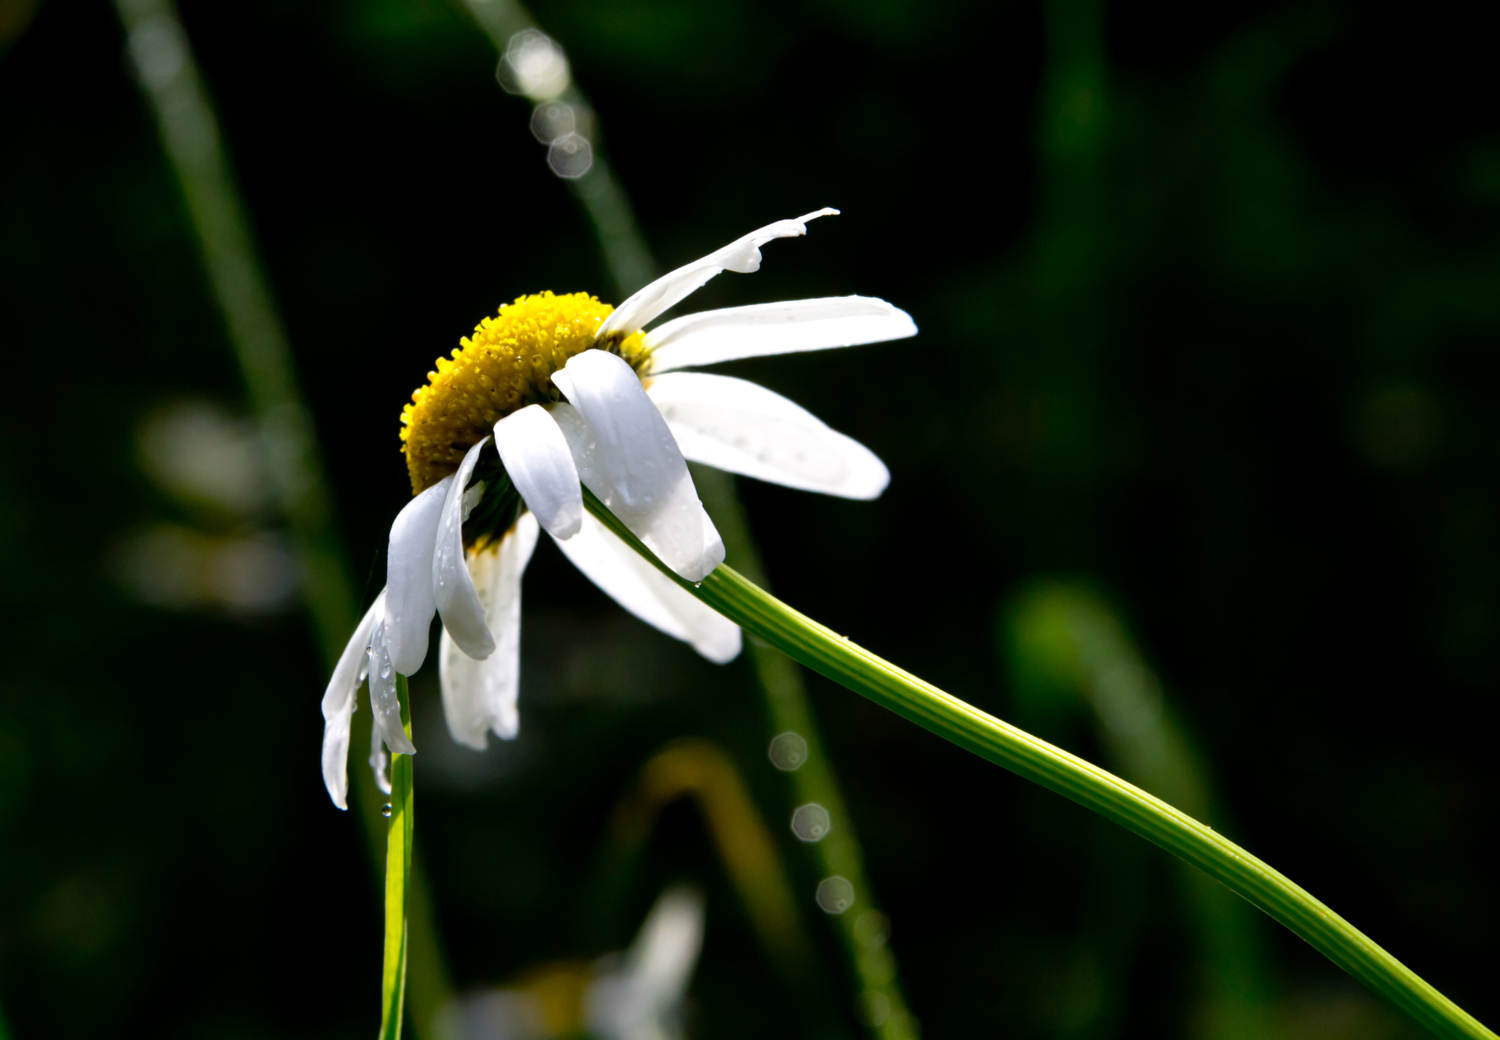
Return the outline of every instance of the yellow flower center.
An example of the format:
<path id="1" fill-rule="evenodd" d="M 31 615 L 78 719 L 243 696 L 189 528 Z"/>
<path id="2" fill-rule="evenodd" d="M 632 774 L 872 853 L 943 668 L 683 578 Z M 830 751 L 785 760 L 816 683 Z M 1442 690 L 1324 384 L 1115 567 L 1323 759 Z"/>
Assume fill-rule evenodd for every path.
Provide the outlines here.
<path id="1" fill-rule="evenodd" d="M 619 355 L 641 374 L 648 361 L 640 333 L 595 342 L 596 331 L 614 307 L 584 293 L 558 296 L 546 291 L 502 306 L 496 317 L 486 317 L 449 357 L 436 359 L 436 371 L 428 372 L 428 385 L 418 388 L 403 409 L 401 438 L 415 495 L 455 471 L 469 448 L 490 433 L 495 421 L 529 404 L 556 402 L 562 398 L 550 377 L 572 357 L 588 349 L 604 349 Z"/>

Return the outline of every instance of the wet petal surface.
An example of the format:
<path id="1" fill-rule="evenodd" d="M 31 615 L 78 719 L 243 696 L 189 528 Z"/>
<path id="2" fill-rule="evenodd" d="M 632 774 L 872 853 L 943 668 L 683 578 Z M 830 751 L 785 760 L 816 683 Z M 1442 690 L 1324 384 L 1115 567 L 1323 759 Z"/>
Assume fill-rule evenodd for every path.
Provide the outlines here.
<path id="1" fill-rule="evenodd" d="M 909 315 L 881 299 L 852 296 L 765 304 L 701 312 L 674 319 L 647 334 L 642 345 L 651 352 L 651 373 L 657 373 L 737 359 L 853 346 L 910 337 L 918 330 Z"/>

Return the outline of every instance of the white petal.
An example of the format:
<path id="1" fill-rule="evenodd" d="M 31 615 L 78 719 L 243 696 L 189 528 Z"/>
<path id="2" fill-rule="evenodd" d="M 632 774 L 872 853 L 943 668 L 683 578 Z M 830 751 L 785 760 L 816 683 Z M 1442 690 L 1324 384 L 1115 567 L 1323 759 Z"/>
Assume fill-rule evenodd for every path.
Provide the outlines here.
<path id="1" fill-rule="evenodd" d="M 485 624 L 483 607 L 479 600 L 465 562 L 462 538 L 464 491 L 483 448 L 491 439 L 487 436 L 470 448 L 448 487 L 436 536 L 431 578 L 435 605 L 442 618 L 444 627 L 465 654 L 482 660 L 494 651 L 494 643 Z"/>
<path id="2" fill-rule="evenodd" d="M 391 528 L 387 561 L 386 638 L 395 671 L 405 675 L 415 674 L 427 654 L 430 627 L 435 608 L 433 595 L 432 564 L 437 530 L 448 488 L 454 478 L 450 476 L 420 493 L 401 510 Z"/>
<path id="3" fill-rule="evenodd" d="M 539 528 L 535 516 L 525 512 L 495 550 L 471 555 L 469 562 L 478 594 L 484 603 L 488 625 L 497 650 L 482 662 L 473 659 L 462 652 L 445 631 L 440 647 L 440 671 L 445 718 L 454 740 L 479 750 L 486 748 L 486 733 L 491 730 L 503 739 L 513 739 L 519 732 L 518 705 L 522 576 L 536 545 Z"/>
<path id="4" fill-rule="evenodd" d="M 680 1004 L 701 950 L 704 924 L 704 898 L 696 889 L 681 887 L 664 892 L 650 912 L 628 954 L 628 963 L 636 985 L 638 999 L 660 1012 L 666 1012 Z"/>
<path id="5" fill-rule="evenodd" d="M 356 700 L 352 696 L 331 715 L 325 712 L 325 729 L 323 737 L 321 758 L 322 772 L 326 788 L 335 806 L 342 810 L 347 810 L 347 758 L 349 747 L 352 716 Z"/>
<path id="6" fill-rule="evenodd" d="M 530 405 L 498 421 L 494 427 L 494 440 L 509 477 L 524 501 L 544 529 L 557 538 L 568 538 L 578 530 L 583 511 L 579 476 L 565 437 L 547 410 L 539 405 Z"/>
<path id="7" fill-rule="evenodd" d="M 855 499 L 872 499 L 879 496 L 889 483 L 889 470 L 868 448 L 832 429 L 804 409 L 784 397 L 748 381 L 710 374 L 678 372 L 654 378 L 646 392 L 662 412 L 685 458 L 726 470 L 795 488 Z"/>
<path id="8" fill-rule="evenodd" d="M 596 339 L 614 333 L 627 335 L 640 329 L 724 270 L 751 274 L 759 269 L 761 258 L 759 247 L 776 238 L 796 237 L 806 234 L 806 222 L 821 216 L 838 214 L 837 209 L 825 208 L 795 219 L 778 221 L 759 229 L 696 261 L 672 271 L 646 286 L 625 300 L 600 326 Z"/>
<path id="9" fill-rule="evenodd" d="M 322 752 L 322 772 L 330 797 L 338 808 L 347 810 L 347 756 L 350 739 L 350 729 L 356 694 L 362 678 L 362 667 L 373 629 L 383 604 L 385 593 L 383 589 L 351 636 L 336 665 L 322 702 L 325 729 Z"/>
<path id="10" fill-rule="evenodd" d="M 487 485 L 485 481 L 480 480 L 464 491 L 461 499 L 460 522 L 466 522 L 483 497 Z"/>
<path id="11" fill-rule="evenodd" d="M 598 973 L 583 994 L 584 1019 L 591 1034 L 611 1040 L 663 1040 L 680 1035 L 680 1008 L 701 949 L 704 919 L 703 897 L 694 889 L 680 887 L 666 891 L 657 901 L 622 964 Z"/>
<path id="12" fill-rule="evenodd" d="M 668 322 L 646 334 L 643 345 L 651 351 L 651 373 L 743 358 L 800 352 L 873 343 L 912 336 L 918 330 L 909 315 L 881 299 L 851 296 L 754 305 L 695 313 Z"/>
<path id="13" fill-rule="evenodd" d="M 553 374 L 553 381 L 567 396 L 573 409 L 554 406 L 553 415 L 568 441 L 582 481 L 669 567 L 692 582 L 702 580 L 725 558 L 722 541 L 703 510 L 682 455 L 664 419 L 644 391 L 636 374 L 624 360 L 603 350 L 588 350 L 570 359 L 564 369 Z"/>
<path id="14" fill-rule="evenodd" d="M 368 688 L 375 724 L 381 733 L 387 747 L 396 753 L 415 754 L 415 749 L 403 730 L 397 686 L 398 679 L 390 657 L 383 614 L 377 615 L 368 650 Z"/>
<path id="15" fill-rule="evenodd" d="M 371 748 L 368 763 L 371 768 L 377 788 L 384 794 L 388 796 L 393 792 L 388 772 L 389 757 L 386 752 L 381 729 L 378 725 L 371 725 Z"/>
<path id="16" fill-rule="evenodd" d="M 632 614 L 666 634 L 689 643 L 698 653 L 717 664 L 733 660 L 741 650 L 740 628 L 697 599 L 647 562 L 590 514 L 585 513 L 580 532 L 569 540 L 556 542 L 571 562 L 602 590 Z"/>
<path id="17" fill-rule="evenodd" d="M 480 668 L 498 657 L 495 653 L 484 661 L 477 661 L 463 653 L 454 642 L 445 627 L 440 635 L 439 666 L 444 713 L 451 736 L 457 742 L 479 750 L 484 750 L 488 744 L 485 735 L 489 723 L 477 724 L 484 714 L 480 706 Z"/>
<path id="18" fill-rule="evenodd" d="M 382 590 L 365 614 L 348 641 L 336 665 L 322 702 L 322 709 L 325 719 L 331 718 L 343 709 L 344 705 L 352 701 L 362 678 L 362 663 L 374 628 L 382 612 L 386 591 Z"/>
<path id="19" fill-rule="evenodd" d="M 355 700 L 352 696 L 343 706 L 332 715 L 325 715 L 325 728 L 322 747 L 321 763 L 325 786 L 335 806 L 342 810 L 347 810 L 347 758 L 351 736 L 350 732 Z"/>

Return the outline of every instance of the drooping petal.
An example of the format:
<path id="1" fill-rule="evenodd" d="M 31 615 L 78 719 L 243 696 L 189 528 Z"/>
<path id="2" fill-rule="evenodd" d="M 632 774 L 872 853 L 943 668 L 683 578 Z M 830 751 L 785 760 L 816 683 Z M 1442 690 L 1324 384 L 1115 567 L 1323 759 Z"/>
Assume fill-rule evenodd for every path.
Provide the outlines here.
<path id="1" fill-rule="evenodd" d="M 386 593 L 384 588 L 369 608 L 350 637 L 336 665 L 322 701 L 322 710 L 325 718 L 332 718 L 347 703 L 352 701 L 363 676 L 362 667 L 373 629 L 380 618 Z"/>
<path id="2" fill-rule="evenodd" d="M 371 769 L 377 788 L 384 794 L 390 796 L 392 789 L 388 770 L 389 760 L 383 740 L 381 727 L 372 724 L 371 731 L 371 748 L 368 763 Z"/>
<path id="3" fill-rule="evenodd" d="M 668 322 L 646 334 L 643 345 L 651 351 L 651 372 L 656 373 L 743 358 L 801 352 L 866 344 L 912 336 L 918 330 L 908 314 L 881 299 L 850 296 L 762 304 L 694 313 Z"/>
<path id="4" fill-rule="evenodd" d="M 335 806 L 342 810 L 347 810 L 347 759 L 351 736 L 352 715 L 355 707 L 355 698 L 351 697 L 331 715 L 325 714 L 325 725 L 321 757 L 322 772 L 326 788 Z"/>
<path id="5" fill-rule="evenodd" d="M 336 665 L 322 701 L 322 713 L 326 721 L 322 752 L 322 772 L 330 798 L 339 809 L 347 809 L 347 757 L 350 740 L 350 728 L 359 685 L 362 680 L 362 667 L 375 623 L 382 608 L 385 594 L 383 589 L 351 636 Z"/>
<path id="6" fill-rule="evenodd" d="M 778 394 L 745 380 L 711 374 L 678 372 L 654 378 L 646 392 L 661 411 L 685 458 L 732 472 L 795 488 L 855 499 L 878 498 L 889 483 L 889 470 L 868 448 L 825 425 L 811 413 Z"/>
<path id="7" fill-rule="evenodd" d="M 451 475 L 417 495 L 401 510 L 391 528 L 387 561 L 386 638 L 395 671 L 408 676 L 420 669 L 427 653 L 430 627 L 435 608 L 432 575 L 434 550 L 438 526 L 448 489 L 453 479 Z"/>
<path id="8" fill-rule="evenodd" d="M 445 497 L 436 537 L 431 576 L 434 601 L 445 629 L 463 652 L 473 658 L 484 659 L 494 651 L 494 642 L 485 623 L 484 612 L 465 562 L 462 540 L 462 524 L 465 518 L 465 490 L 482 449 L 491 439 L 487 436 L 470 448 L 452 479 Z"/>
<path id="9" fill-rule="evenodd" d="M 759 229 L 700 259 L 666 274 L 629 297 L 601 324 L 597 339 L 615 333 L 628 335 L 640 329 L 724 270 L 751 274 L 759 269 L 761 258 L 760 247 L 774 239 L 800 236 L 806 233 L 806 222 L 822 216 L 838 214 L 837 209 L 825 208 L 794 219 L 778 221 Z"/>
<path id="10" fill-rule="evenodd" d="M 530 512 L 523 514 L 495 550 L 470 555 L 469 565 L 497 650 L 482 662 L 465 655 L 445 631 L 440 646 L 440 674 L 445 717 L 453 740 L 482 751 L 486 746 L 488 730 L 505 739 L 513 739 L 519 732 L 518 705 L 522 576 L 537 543 L 539 524 Z"/>
<path id="11" fill-rule="evenodd" d="M 627 546 L 592 515 L 585 513 L 579 533 L 565 541 L 556 541 L 560 549 L 579 570 L 627 611 L 668 635 L 688 643 L 701 655 L 716 663 L 726 663 L 740 654 L 741 634 L 739 627 L 685 591 Z"/>
<path id="12" fill-rule="evenodd" d="M 543 406 L 530 405 L 498 421 L 494 427 L 495 444 L 510 479 L 542 527 L 555 537 L 568 538 L 578 530 L 583 510 L 578 472 L 566 440 L 556 422 Z"/>
<path id="13" fill-rule="evenodd" d="M 636 374 L 624 360 L 603 350 L 588 350 L 571 358 L 564 369 L 554 373 L 552 379 L 574 407 L 554 406 L 552 414 L 568 441 L 581 480 L 668 566 L 690 581 L 700 581 L 724 560 L 723 542 L 703 510 L 682 455 L 661 414 L 646 395 Z"/>
<path id="14" fill-rule="evenodd" d="M 367 680 L 375 727 L 379 730 L 386 745 L 392 752 L 414 755 L 415 750 L 402 725 L 397 683 L 397 674 L 392 663 L 386 638 L 386 627 L 383 612 L 377 614 L 368 649 Z"/>

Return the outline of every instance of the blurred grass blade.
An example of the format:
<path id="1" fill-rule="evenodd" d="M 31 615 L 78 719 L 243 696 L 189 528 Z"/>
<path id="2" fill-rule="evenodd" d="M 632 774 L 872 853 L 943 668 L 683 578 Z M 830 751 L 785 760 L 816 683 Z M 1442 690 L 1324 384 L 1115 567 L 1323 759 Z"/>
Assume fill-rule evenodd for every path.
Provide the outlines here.
<path id="1" fill-rule="evenodd" d="M 1170 851 L 1256 905 L 1373 990 L 1382 995 L 1439 1036 L 1458 1038 L 1500 1038 L 1294 882 L 1218 833 L 1165 802 L 1098 767 L 994 717 L 896 667 L 769 595 L 728 566 L 721 566 L 698 585 L 683 580 L 662 563 L 587 489 L 583 490 L 587 508 L 623 540 L 676 583 L 743 628 L 816 671 L 950 741 L 1078 803 Z"/>
<path id="2" fill-rule="evenodd" d="M 127 48 L 141 90 L 152 109 L 165 151 L 180 185 L 210 285 L 225 318 L 227 331 L 259 427 L 280 509 L 287 522 L 303 572 L 306 601 L 325 667 L 331 670 L 358 618 L 355 592 L 341 548 L 314 431 L 297 383 L 291 352 L 257 256 L 249 223 L 233 178 L 218 122 L 172 0 L 116 0 L 116 8 L 127 34 Z M 419 1038 L 430 1037 L 432 1023 L 450 991 L 419 863 L 410 870 L 409 943 L 415 955 L 411 979 L 414 1031 Z M 355 769 L 349 777 L 364 832 L 378 869 L 386 834 L 380 808 L 383 800 L 364 771 Z"/>
<path id="3" fill-rule="evenodd" d="M 1158 680 L 1110 603 L 1086 584 L 1043 579 L 1029 585 L 1011 600 L 1001 622 L 1018 714 L 1023 721 L 1034 720 L 1047 731 L 1086 711 L 1107 763 L 1121 775 L 1198 819 L 1226 829 L 1206 765 Z M 1250 1040 L 1271 1035 L 1273 1026 L 1268 1014 L 1272 990 L 1257 919 L 1247 905 L 1201 872 L 1178 860 L 1179 881 L 1189 907 L 1202 988 L 1199 1013 L 1195 1016 L 1201 1040 Z"/>
<path id="4" fill-rule="evenodd" d="M 411 755 L 391 753 L 391 795 L 386 854 L 384 967 L 382 977 L 382 1040 L 400 1040 L 407 976 L 408 930 L 408 891 L 411 872 L 413 826 L 413 778 Z M 398 674 L 397 687 L 402 724 L 408 738 L 411 734 L 409 689 L 406 677 Z"/>
<path id="5" fill-rule="evenodd" d="M 702 814 L 716 853 L 738 895 L 771 969 L 799 1005 L 810 1035 L 827 1039 L 847 1035 L 829 1011 L 814 952 L 773 839 L 732 760 L 716 744 L 696 737 L 673 742 L 642 765 L 637 782 L 620 800 L 610 826 L 608 843 L 597 867 L 601 906 L 622 907 L 629 904 L 629 890 L 662 808 L 682 798 L 691 798 Z"/>
<path id="6" fill-rule="evenodd" d="M 228 333 L 260 428 L 279 505 L 291 529 L 305 574 L 305 594 L 321 647 L 340 650 L 358 618 L 334 528 L 312 424 L 296 382 L 290 350 L 256 254 L 247 218 L 234 184 L 217 119 L 197 71 L 189 43 L 170 0 L 117 0 L 116 6 L 126 28 L 128 48 L 141 89 L 153 106 L 162 141 L 182 188 L 212 289 L 225 316 Z"/>
<path id="7" fill-rule="evenodd" d="M 875 903 L 873 887 L 865 871 L 863 850 L 856 834 L 797 665 L 781 651 L 754 638 L 747 643 L 771 719 L 773 735 L 796 734 L 806 743 L 805 757 L 798 763 L 777 763 L 791 783 L 796 806 L 820 805 L 829 815 L 827 836 L 806 843 L 818 865 L 820 878 L 842 877 L 852 885 L 856 903 L 846 912 L 832 914 L 858 988 L 858 1009 L 863 1020 L 881 1040 L 902 1040 L 916 1035 L 917 1025 L 907 1008 L 894 959 L 887 944 L 888 924 Z M 725 544 L 727 557 L 734 560 L 746 577 L 760 587 L 766 587 L 765 573 L 743 509 L 734 491 L 733 476 L 719 470 L 691 464 L 694 483 Z"/>
<path id="8" fill-rule="evenodd" d="M 604 152 L 602 138 L 590 103 L 564 67 L 561 76 L 546 88 L 527 90 L 518 84 L 506 88 L 539 103 L 559 103 L 568 107 L 575 130 L 567 135 L 583 137 L 592 160 L 578 176 L 559 173 L 594 228 L 610 274 L 622 299 L 656 278 L 657 268 L 639 231 L 629 199 L 612 174 Z M 528 11 L 514 0 L 461 0 L 462 4 L 493 43 L 503 67 L 513 39 L 528 30 L 541 31 Z M 567 84 L 558 92 L 559 83 Z"/>

